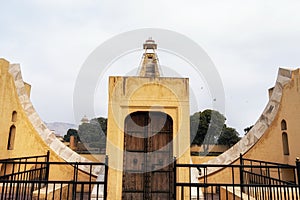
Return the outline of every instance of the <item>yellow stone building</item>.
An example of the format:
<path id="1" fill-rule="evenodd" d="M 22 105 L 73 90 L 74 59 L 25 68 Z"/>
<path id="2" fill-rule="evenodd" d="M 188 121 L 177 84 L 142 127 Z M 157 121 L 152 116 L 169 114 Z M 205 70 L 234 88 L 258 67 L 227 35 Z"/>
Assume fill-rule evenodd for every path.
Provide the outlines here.
<path id="1" fill-rule="evenodd" d="M 300 128 L 299 124 L 300 118 L 300 94 L 299 90 L 300 86 L 300 73 L 299 69 L 293 70 L 279 68 L 278 75 L 274 88 L 269 89 L 269 100 L 263 112 L 255 124 L 247 134 L 236 144 L 228 150 L 219 156 L 207 162 L 209 164 L 239 164 L 240 153 L 245 158 L 273 162 L 287 164 L 295 166 L 296 159 L 300 157 L 300 150 L 298 142 L 300 141 Z M 208 173 L 209 181 L 218 182 L 226 180 L 230 181 L 229 177 L 230 173 L 226 170 L 217 168 Z M 290 172 L 282 174 L 282 179 L 288 181 L 290 180 L 294 172 Z"/>
<path id="2" fill-rule="evenodd" d="M 147 195 L 152 196 L 152 199 L 168 199 L 172 198 L 173 192 L 174 178 L 172 172 L 172 168 L 173 158 L 176 157 L 178 163 L 190 164 L 189 108 L 189 83 L 187 78 L 169 78 L 160 76 L 158 59 L 155 52 L 156 48 L 154 41 L 150 39 L 144 45 L 145 52 L 143 56 L 142 65 L 140 69 L 139 76 L 133 77 L 109 77 L 109 84 L 108 126 L 107 143 L 107 154 L 110 159 L 109 164 L 110 168 L 108 178 L 109 188 L 108 199 L 139 199 L 146 198 Z M 179 170 L 177 180 L 185 181 L 189 180 L 188 172 L 185 170 Z"/>
<path id="3" fill-rule="evenodd" d="M 191 164 L 190 152 L 189 117 L 189 78 L 172 78 L 160 76 L 158 59 L 155 51 L 157 47 L 153 40 L 147 40 L 144 46 L 145 51 L 138 76 L 125 77 L 113 76 L 109 78 L 108 132 L 107 137 L 107 154 L 109 158 L 108 185 L 108 199 L 140 199 L 150 194 L 154 199 L 159 196 L 165 199 L 169 199 L 174 191 L 173 185 L 174 181 L 188 182 L 198 178 L 201 182 L 201 176 L 193 173 L 186 169 L 177 170 L 177 177 L 170 173 L 174 156 L 178 163 Z M 235 145 L 219 156 L 207 162 L 209 164 L 238 164 L 240 154 L 247 158 L 294 165 L 296 158 L 300 156 L 300 149 L 298 143 L 300 139 L 300 91 L 300 70 L 279 69 L 278 75 L 275 86 L 269 90 L 269 102 L 253 128 Z M 19 65 L 10 63 L 0 58 L 0 159 L 28 156 L 41 155 L 50 151 L 50 161 L 69 162 L 89 162 L 89 160 L 81 156 L 60 142 L 39 117 L 30 101 L 30 85 L 23 81 Z M 50 172 L 50 179 L 56 179 L 71 180 L 73 171 L 73 166 L 57 167 Z M 208 181 L 217 182 L 230 181 L 229 172 L 222 168 L 215 168 L 207 172 Z M 103 175 L 103 167 L 94 167 L 91 171 L 82 166 L 79 179 L 86 180 L 86 173 L 92 173 L 94 181 L 99 174 Z M 185 189 L 184 198 L 189 200 L 190 190 Z M 291 174 L 285 173 L 283 179 L 289 181 Z M 181 199 L 181 191 L 177 191 L 177 199 Z M 2 173 L 3 164 L 0 168 L 0 176 Z"/>
<path id="4" fill-rule="evenodd" d="M 50 154 L 50 161 L 65 162 L 89 162 L 86 158 L 82 157 L 70 149 L 57 139 L 55 135 L 49 130 L 36 112 L 30 100 L 30 92 L 31 86 L 27 83 L 23 81 L 19 64 L 11 64 L 7 61 L 3 59 L 0 59 L 0 138 L 0 159 L 23 157 L 41 155 L 45 155 L 49 150 Z M 73 167 L 63 167 L 55 166 L 50 172 L 49 178 L 52 179 L 71 180 L 73 177 Z M 103 169 L 101 168 L 93 168 L 94 179 Z M 3 174 L 4 164 L 0 169 L 0 174 Z M 88 171 L 88 169 L 81 167 L 83 172 Z M 81 179 L 85 179 L 85 175 L 82 175 Z"/>

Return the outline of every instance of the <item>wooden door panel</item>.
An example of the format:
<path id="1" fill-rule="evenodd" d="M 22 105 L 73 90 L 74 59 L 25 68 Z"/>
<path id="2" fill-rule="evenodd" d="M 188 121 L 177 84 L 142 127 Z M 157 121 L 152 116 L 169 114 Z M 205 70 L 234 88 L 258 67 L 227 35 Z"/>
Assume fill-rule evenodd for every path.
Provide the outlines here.
<path id="1" fill-rule="evenodd" d="M 154 133 L 158 133 L 164 131 L 168 131 L 169 133 L 170 127 L 170 117 L 167 115 L 163 113 L 152 113 L 154 114 L 149 114 L 150 121 L 149 124 L 151 127 L 151 132 Z M 151 136 L 153 135 L 148 135 Z"/>
<path id="2" fill-rule="evenodd" d="M 171 146 L 169 145 L 170 146 L 166 146 L 171 142 L 171 138 L 170 133 L 166 134 L 167 133 L 157 133 L 157 134 L 153 136 L 149 139 L 151 139 L 151 147 L 149 147 L 149 151 L 156 151 L 161 149 L 162 148 L 168 148 L 170 149 L 165 149 L 166 151 L 170 151 Z"/>
<path id="3" fill-rule="evenodd" d="M 130 115 L 126 118 L 125 131 L 133 131 L 144 132 L 147 125 L 149 123 L 146 115 L 144 114 L 142 114 L 142 115 L 138 112 L 130 114 Z M 143 115 L 145 116 L 142 116 Z"/>
<path id="4" fill-rule="evenodd" d="M 144 152 L 145 152 L 145 148 L 144 144 L 145 146 L 144 136 L 135 132 L 131 135 L 127 134 L 125 142 L 126 148 L 127 151 Z"/>
<path id="5" fill-rule="evenodd" d="M 152 199 L 155 200 L 169 200 L 174 198 L 170 197 L 169 193 L 157 193 L 153 192 L 152 195 Z"/>
<path id="6" fill-rule="evenodd" d="M 143 192 L 144 188 L 144 177 L 143 173 L 131 173 L 125 172 L 124 177 L 129 184 L 124 185 L 124 189 L 127 191 Z"/>
<path id="7" fill-rule="evenodd" d="M 173 159 L 170 155 L 169 152 L 152 152 L 152 153 L 148 155 L 147 159 L 148 161 L 148 165 L 150 165 L 151 172 L 152 171 L 158 171 L 156 170 L 163 171 L 167 171 L 171 170 L 172 165 L 169 164 L 172 164 Z"/>
<path id="8" fill-rule="evenodd" d="M 160 172 L 153 172 L 151 176 L 152 181 L 151 182 L 151 188 L 153 192 L 168 192 L 170 189 L 170 178 L 168 173 Z"/>
<path id="9" fill-rule="evenodd" d="M 134 192 L 136 193 L 124 193 L 122 199 L 125 200 L 143 200 L 144 198 L 143 192 L 138 192 L 140 193 Z"/>
<path id="10" fill-rule="evenodd" d="M 158 112 L 136 112 L 128 116 L 125 121 L 124 140 L 123 181 L 123 186 L 122 199 L 173 199 L 173 174 L 172 170 L 173 152 L 172 140 L 173 134 L 173 125 L 171 117 L 170 117 L 164 113 Z"/>
<path id="11" fill-rule="evenodd" d="M 145 154 L 143 153 L 141 153 L 127 152 L 125 161 L 124 166 L 123 168 L 128 172 L 142 173 L 146 170 L 144 170 L 145 166 Z"/>

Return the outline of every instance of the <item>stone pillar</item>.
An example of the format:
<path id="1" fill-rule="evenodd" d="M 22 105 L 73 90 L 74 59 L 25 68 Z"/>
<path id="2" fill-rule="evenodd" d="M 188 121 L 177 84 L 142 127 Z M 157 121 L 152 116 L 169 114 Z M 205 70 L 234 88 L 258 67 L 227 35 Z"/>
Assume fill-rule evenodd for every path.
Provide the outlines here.
<path id="1" fill-rule="evenodd" d="M 70 142 L 69 147 L 74 151 L 76 151 L 77 147 L 77 141 L 74 135 L 73 135 L 71 136 L 70 137 Z"/>

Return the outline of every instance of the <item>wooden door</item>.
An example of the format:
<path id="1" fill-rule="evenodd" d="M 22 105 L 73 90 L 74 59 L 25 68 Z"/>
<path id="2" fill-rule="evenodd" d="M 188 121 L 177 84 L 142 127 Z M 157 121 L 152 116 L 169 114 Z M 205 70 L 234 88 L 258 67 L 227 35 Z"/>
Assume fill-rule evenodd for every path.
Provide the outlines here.
<path id="1" fill-rule="evenodd" d="M 165 200 L 173 199 L 173 192 L 174 194 L 173 183 L 173 147 L 172 143 L 173 133 L 173 123 L 171 117 L 164 113 L 160 112 L 136 112 L 129 115 L 125 120 L 124 147 L 123 176 L 122 195 L 122 199 L 126 200 L 133 199 L 142 199 Z"/>

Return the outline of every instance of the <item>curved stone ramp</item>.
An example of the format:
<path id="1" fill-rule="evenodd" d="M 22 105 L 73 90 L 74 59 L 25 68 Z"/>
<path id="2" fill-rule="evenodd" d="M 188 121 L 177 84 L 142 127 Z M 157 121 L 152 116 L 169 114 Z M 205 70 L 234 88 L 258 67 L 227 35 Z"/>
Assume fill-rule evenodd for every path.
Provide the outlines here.
<path id="1" fill-rule="evenodd" d="M 13 77 L 19 99 L 20 102 L 29 120 L 36 131 L 40 136 L 43 140 L 49 147 L 52 150 L 62 159 L 67 162 L 91 162 L 91 161 L 81 156 L 75 152 L 58 140 L 54 134 L 50 131 L 41 119 L 35 110 L 26 92 L 25 86 L 23 81 L 19 64 L 10 64 L 9 72 Z M 96 166 L 92 169 L 92 174 L 96 176 L 103 173 L 104 173 L 104 167 Z M 89 168 L 83 165 L 78 167 L 85 172 L 90 174 Z"/>
<path id="2" fill-rule="evenodd" d="M 237 143 L 229 149 L 217 157 L 213 159 L 208 161 L 207 164 L 227 164 L 225 165 L 231 164 L 239 159 L 240 154 L 244 155 L 248 151 L 251 149 L 264 134 L 277 115 L 282 95 L 283 86 L 290 82 L 292 75 L 292 70 L 290 70 L 279 68 L 277 79 L 270 98 L 263 112 L 255 124 L 247 134 Z M 208 171 L 208 175 L 217 172 L 223 168 L 215 168 Z"/>

